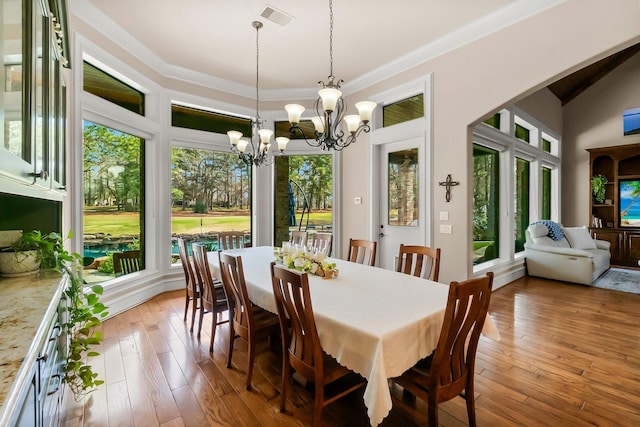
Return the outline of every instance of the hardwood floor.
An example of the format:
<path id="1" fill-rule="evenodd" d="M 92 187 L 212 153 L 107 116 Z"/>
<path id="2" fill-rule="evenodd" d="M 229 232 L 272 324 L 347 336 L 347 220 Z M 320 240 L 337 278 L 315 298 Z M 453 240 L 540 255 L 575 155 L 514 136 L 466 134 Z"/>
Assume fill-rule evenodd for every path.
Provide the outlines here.
<path id="1" fill-rule="evenodd" d="M 522 278 L 493 292 L 490 312 L 503 337 L 500 343 L 481 337 L 476 364 L 476 406 L 478 426 L 584 426 L 640 426 L 640 296 L 584 286 L 531 278 Z M 201 341 L 188 332 L 188 324 L 182 321 L 184 298 L 183 290 L 158 295 L 146 303 L 108 320 L 103 325 L 104 341 L 92 363 L 106 382 L 83 403 L 66 405 L 63 426 L 303 426 L 312 424 L 313 391 L 296 385 L 290 393 L 286 414 L 279 413 L 280 349 L 270 349 L 256 358 L 252 391 L 246 391 L 243 384 L 246 371 L 246 347 L 237 342 L 233 369 L 226 369 L 227 325 L 219 326 L 213 357 L 208 353 L 211 317 L 206 315 Z M 369 426 L 361 390 L 328 406 L 323 415 L 324 426 Z M 413 405 L 401 400 L 401 388 L 394 386 L 394 408 L 380 426 L 426 426 L 426 406 L 420 401 Z M 440 405 L 440 424 L 446 426 L 468 425 L 464 399 L 457 398 Z"/>

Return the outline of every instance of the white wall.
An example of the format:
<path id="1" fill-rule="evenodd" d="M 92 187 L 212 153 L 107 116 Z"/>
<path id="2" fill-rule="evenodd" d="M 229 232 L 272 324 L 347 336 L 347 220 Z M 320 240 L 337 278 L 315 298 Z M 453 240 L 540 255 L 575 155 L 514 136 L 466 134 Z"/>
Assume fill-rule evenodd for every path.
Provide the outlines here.
<path id="1" fill-rule="evenodd" d="M 538 15 L 423 64 L 359 93 L 351 95 L 351 99 L 361 99 L 432 72 L 433 76 L 433 186 L 431 190 L 434 194 L 433 212 L 449 211 L 453 234 L 435 234 L 434 244 L 442 249 L 440 281 L 460 280 L 471 276 L 472 206 L 470 126 L 500 108 L 523 98 L 565 75 L 640 40 L 640 3 L 635 0 L 616 1 L 616 7 L 601 1 L 570 0 Z M 369 148 L 365 139 L 343 152 L 343 196 L 350 201 L 354 195 L 367 195 L 367 182 L 362 179 Z M 342 214 L 344 225 L 343 235 L 366 235 L 369 225 L 360 215 L 351 215 L 346 209 Z M 461 185 L 453 189 L 450 203 L 445 202 L 443 188 L 436 185 L 450 174 Z M 559 126 L 559 120 L 555 119 L 550 126 Z M 364 204 L 359 210 L 370 208 Z M 433 229 L 439 229 L 437 220 Z"/>
<path id="2" fill-rule="evenodd" d="M 625 109 L 640 106 L 640 53 L 636 55 L 599 81 L 564 107 L 563 181 L 565 190 L 563 194 L 563 223 L 570 226 L 590 225 L 589 203 L 590 197 L 589 154 L 586 149 L 600 147 L 640 143 L 640 135 L 623 136 L 622 114 Z"/>

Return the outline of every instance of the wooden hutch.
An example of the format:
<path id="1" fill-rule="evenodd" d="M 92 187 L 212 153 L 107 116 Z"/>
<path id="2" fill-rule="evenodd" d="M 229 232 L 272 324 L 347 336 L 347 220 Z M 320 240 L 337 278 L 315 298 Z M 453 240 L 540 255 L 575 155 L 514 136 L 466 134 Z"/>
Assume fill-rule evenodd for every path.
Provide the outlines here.
<path id="1" fill-rule="evenodd" d="M 638 267 L 640 258 L 640 227 L 621 227 L 619 182 L 628 179 L 640 179 L 640 144 L 627 145 L 595 148 L 586 150 L 590 153 L 590 177 L 597 175 L 604 175 L 607 179 L 605 198 L 607 203 L 599 203 L 593 198 L 591 190 L 590 205 L 590 215 L 592 219 L 591 233 L 594 238 L 611 242 L 611 264 L 616 265 Z"/>

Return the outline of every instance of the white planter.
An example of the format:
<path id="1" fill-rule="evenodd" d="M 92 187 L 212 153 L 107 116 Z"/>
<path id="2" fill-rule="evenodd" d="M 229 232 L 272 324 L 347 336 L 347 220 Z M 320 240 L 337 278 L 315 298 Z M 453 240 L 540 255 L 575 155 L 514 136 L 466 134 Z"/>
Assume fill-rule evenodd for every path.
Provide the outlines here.
<path id="1" fill-rule="evenodd" d="M 37 250 L 29 250 L 31 251 L 11 252 L 0 252 L 0 275 L 7 277 L 15 277 L 24 276 L 37 273 L 40 266 L 40 259 L 39 259 Z"/>

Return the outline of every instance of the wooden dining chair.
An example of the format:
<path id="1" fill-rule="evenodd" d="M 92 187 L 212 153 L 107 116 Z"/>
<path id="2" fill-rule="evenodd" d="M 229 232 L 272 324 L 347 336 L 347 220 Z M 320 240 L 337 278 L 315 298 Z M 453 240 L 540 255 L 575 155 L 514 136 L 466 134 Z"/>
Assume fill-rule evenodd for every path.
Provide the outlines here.
<path id="1" fill-rule="evenodd" d="M 348 261 L 371 266 L 375 266 L 377 246 L 377 242 L 373 241 L 358 239 L 350 239 L 349 251 L 347 259 Z"/>
<path id="2" fill-rule="evenodd" d="M 292 231 L 290 236 L 290 240 L 289 240 L 291 245 L 296 245 L 304 247 L 307 247 L 308 235 L 306 231 L 299 231 L 293 230 L 295 231 Z"/>
<path id="3" fill-rule="evenodd" d="M 140 250 L 128 250 L 130 251 L 116 252 L 113 253 L 113 259 L 114 273 L 116 277 L 136 272 L 140 270 L 141 266 Z"/>
<path id="4" fill-rule="evenodd" d="M 427 279 L 438 282 L 440 258 L 440 248 L 432 248 L 424 246 L 406 246 L 401 243 L 400 247 L 396 271 Z"/>
<path id="5" fill-rule="evenodd" d="M 394 382 L 403 387 L 407 391 L 428 403 L 428 426 L 438 426 L 438 404 L 444 402 L 464 393 L 470 427 L 476 425 L 474 397 L 474 373 L 476 352 L 480 335 L 486 318 L 491 295 L 494 274 L 490 272 L 482 277 L 469 279 L 463 282 L 450 282 L 448 299 L 438 344 L 433 354 L 405 372 L 400 377 L 394 378 Z"/>
<path id="6" fill-rule="evenodd" d="M 316 233 L 312 235 L 312 242 L 311 246 L 312 250 L 323 253 L 327 256 L 331 256 L 332 237 L 332 233 Z"/>
<path id="7" fill-rule="evenodd" d="M 192 250 L 197 282 L 201 283 L 201 287 L 199 293 L 199 323 L 197 337 L 200 339 L 204 315 L 210 312 L 213 316 L 209 352 L 213 353 L 215 334 L 218 325 L 229 322 L 229 317 L 225 320 L 220 320 L 220 314 L 229 310 L 228 304 L 225 292 L 223 286 L 217 286 L 211 272 L 208 260 L 207 249 L 204 244 L 192 243 Z"/>
<path id="8" fill-rule="evenodd" d="M 253 367 L 256 354 L 256 341 L 278 335 L 279 331 L 279 322 L 277 316 L 255 305 L 250 301 L 245 280 L 241 257 L 219 251 L 219 264 L 223 285 L 230 305 L 231 315 L 233 320 L 230 325 L 229 345 L 227 367 L 231 369 L 234 345 L 235 339 L 240 338 L 246 341 L 248 346 L 248 361 L 246 389 L 250 391 Z"/>
<path id="9" fill-rule="evenodd" d="M 317 332 L 309 289 L 307 273 L 303 273 L 278 266 L 271 262 L 272 285 L 281 328 L 283 354 L 282 373 L 281 412 L 286 411 L 286 397 L 291 377 L 291 368 L 300 375 L 315 384 L 314 426 L 320 426 L 323 408 L 327 405 L 357 389 L 366 385 L 365 380 L 347 368 L 339 364 L 334 358 L 323 352 Z M 329 397 L 325 397 L 325 386 L 350 374 L 354 376 L 354 381 L 348 382 L 346 387 Z"/>
<path id="10" fill-rule="evenodd" d="M 179 255 L 185 278 L 185 302 L 184 321 L 187 321 L 187 313 L 191 302 L 193 302 L 192 307 L 192 316 L 190 332 L 193 332 L 197 309 L 200 296 L 199 291 L 201 288 L 201 284 L 197 282 L 197 278 L 195 272 L 193 264 L 188 252 L 188 245 L 186 239 L 182 238 L 178 238 L 177 240 Z"/>
<path id="11" fill-rule="evenodd" d="M 243 231 L 229 231 L 227 232 L 220 232 L 218 235 L 218 250 L 240 249 L 245 247 L 245 239 Z"/>

